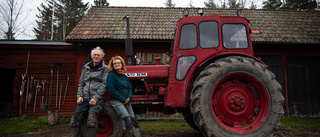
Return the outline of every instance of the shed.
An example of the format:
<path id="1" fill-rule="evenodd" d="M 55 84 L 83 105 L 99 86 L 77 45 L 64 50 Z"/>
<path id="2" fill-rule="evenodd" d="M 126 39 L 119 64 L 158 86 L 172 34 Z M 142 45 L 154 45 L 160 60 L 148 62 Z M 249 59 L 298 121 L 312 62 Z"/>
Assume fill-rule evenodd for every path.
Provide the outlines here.
<path id="1" fill-rule="evenodd" d="M 76 84 L 78 71 L 81 71 L 81 64 L 77 64 L 82 56 L 78 56 L 78 48 L 70 43 L 62 42 L 38 41 L 0 41 L 0 57 L 1 87 L 5 87 L 1 90 L 0 109 L 1 116 L 8 117 L 12 116 L 25 115 L 36 117 L 48 114 L 48 111 L 40 108 L 41 101 L 44 104 L 49 104 L 51 97 L 51 102 L 50 109 L 59 109 L 59 103 L 60 105 L 60 114 L 63 116 L 71 116 L 72 112 L 75 108 L 75 98 L 74 94 L 77 89 Z M 23 77 L 25 82 L 22 94 L 21 93 Z M 68 76 L 69 75 L 68 89 L 65 91 Z M 52 91 L 51 96 L 47 96 L 49 91 Z M 65 101 L 64 98 L 64 93 L 67 91 Z M 62 84 L 62 95 L 60 95 L 61 89 L 61 82 Z M 49 88 L 51 84 L 53 88 Z M 59 74 L 58 71 L 58 65 L 59 69 Z"/>

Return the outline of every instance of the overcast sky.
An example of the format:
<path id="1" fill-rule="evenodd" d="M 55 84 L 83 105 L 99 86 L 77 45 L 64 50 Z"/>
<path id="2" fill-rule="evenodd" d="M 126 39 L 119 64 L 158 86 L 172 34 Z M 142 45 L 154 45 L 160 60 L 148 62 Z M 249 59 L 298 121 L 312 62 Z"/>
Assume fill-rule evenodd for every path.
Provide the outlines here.
<path id="1" fill-rule="evenodd" d="M 35 20 L 37 20 L 36 15 L 38 12 L 37 7 L 39 7 L 41 3 L 45 3 L 45 0 L 25 0 L 26 6 L 26 7 L 23 12 L 23 16 L 27 17 L 23 24 L 21 24 L 22 28 L 24 28 L 24 33 L 16 33 L 19 35 L 16 35 L 16 39 L 22 39 L 24 40 L 33 39 L 35 38 L 34 34 L 35 35 L 32 31 L 35 26 L 36 28 L 36 24 Z M 122 6 L 135 7 L 139 6 L 140 7 L 165 7 L 165 4 L 166 0 L 107 0 L 111 7 L 112 6 Z M 172 3 L 175 4 L 175 7 L 189 7 L 190 1 L 191 0 L 172 0 Z M 204 1 L 209 1 L 207 0 L 192 0 L 192 5 L 195 7 L 205 7 L 204 5 Z M 251 1 L 255 1 L 256 5 L 258 5 L 258 8 L 261 8 L 262 2 L 264 0 L 244 0 L 247 1 L 248 8 L 251 4 Z M 88 2 L 93 5 L 93 1 L 95 0 L 83 0 L 84 3 Z M 4 39 L 4 37 L 0 35 L 0 39 Z M 221 1 L 219 0 L 213 0 L 216 1 Z"/>

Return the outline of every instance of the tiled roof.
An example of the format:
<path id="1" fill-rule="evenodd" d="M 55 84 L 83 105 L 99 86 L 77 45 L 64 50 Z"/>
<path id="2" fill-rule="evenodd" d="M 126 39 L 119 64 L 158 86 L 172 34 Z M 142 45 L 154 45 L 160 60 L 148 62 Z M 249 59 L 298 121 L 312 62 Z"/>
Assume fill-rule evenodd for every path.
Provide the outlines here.
<path id="1" fill-rule="evenodd" d="M 88 12 L 68 36 L 66 40 L 91 40 L 98 39 L 109 40 L 126 39 L 126 21 L 122 19 L 126 15 L 130 15 L 130 34 L 133 39 L 152 40 L 173 40 L 176 25 L 179 19 L 183 17 L 182 10 L 189 9 L 189 16 L 198 16 L 197 13 L 198 8 L 166 8 L 144 7 L 116 7 L 96 6 L 91 8 Z M 240 15 L 246 17 L 252 23 L 252 32 L 251 36 L 253 42 L 273 42 L 296 43 L 320 43 L 320 12 L 314 11 L 296 11 L 274 10 L 262 10 L 260 9 L 256 10 L 242 9 Z M 222 16 L 236 16 L 236 9 L 204 9 L 204 15 L 214 14 L 218 14 Z"/>

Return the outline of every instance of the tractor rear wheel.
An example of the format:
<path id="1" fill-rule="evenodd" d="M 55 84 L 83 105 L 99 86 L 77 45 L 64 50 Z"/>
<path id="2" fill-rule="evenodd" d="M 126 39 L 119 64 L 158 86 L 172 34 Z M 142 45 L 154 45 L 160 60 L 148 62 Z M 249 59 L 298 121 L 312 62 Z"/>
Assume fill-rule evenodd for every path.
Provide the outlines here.
<path id="1" fill-rule="evenodd" d="M 275 130 L 280 124 L 280 118 L 284 113 L 282 105 L 284 101 L 283 95 L 281 93 L 281 86 L 275 79 L 275 75 L 266 68 L 266 66 L 248 57 L 232 56 L 231 57 L 223 58 L 216 61 L 205 68 L 200 74 L 194 84 L 194 87 L 191 96 L 191 113 L 192 111 L 194 121 L 202 134 L 209 137 L 214 136 L 231 136 L 235 137 L 246 136 L 264 137 L 268 136 L 272 136 Z"/>

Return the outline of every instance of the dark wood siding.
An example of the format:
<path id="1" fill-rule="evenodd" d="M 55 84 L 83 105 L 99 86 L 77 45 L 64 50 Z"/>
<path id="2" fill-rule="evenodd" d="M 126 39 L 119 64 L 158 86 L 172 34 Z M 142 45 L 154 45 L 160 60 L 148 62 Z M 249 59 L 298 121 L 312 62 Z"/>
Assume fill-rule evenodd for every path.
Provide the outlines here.
<path id="1" fill-rule="evenodd" d="M 289 91 L 290 91 L 289 98 L 289 102 L 291 110 L 291 116 L 300 117 L 319 117 L 320 107 L 320 79 L 319 81 L 320 73 L 320 65 L 318 64 L 320 57 L 318 56 L 288 56 L 288 71 Z"/>
<path id="2" fill-rule="evenodd" d="M 56 48 L 55 46 L 51 46 L 55 48 L 33 48 L 30 45 L 31 49 L 23 48 L 5 48 L 0 50 L 0 69 L 10 69 L 15 71 L 14 82 L 13 86 L 12 107 L 12 116 L 19 115 L 20 106 L 19 101 L 21 99 L 20 95 L 20 87 L 22 79 L 22 74 L 26 73 L 27 60 L 28 56 L 28 51 L 30 51 L 28 73 L 24 80 L 26 80 L 32 76 L 30 75 L 34 75 L 34 80 L 40 80 L 39 84 L 41 87 L 41 92 L 37 96 L 37 100 L 35 109 L 35 113 L 33 113 L 34 104 L 35 98 L 35 88 L 31 90 L 29 87 L 29 92 L 34 92 L 30 103 L 28 104 L 25 110 L 26 93 L 27 87 L 25 87 L 25 91 L 23 95 L 23 100 L 22 104 L 21 113 L 30 116 L 35 117 L 43 115 L 47 115 L 47 111 L 40 109 L 40 103 L 42 99 L 42 94 L 41 94 L 43 90 L 41 80 L 50 80 L 50 65 L 56 66 L 57 64 L 61 65 L 59 72 L 59 93 L 60 95 L 60 84 L 63 83 L 63 87 L 62 92 L 64 95 L 67 79 L 67 74 L 71 74 L 65 101 L 65 104 L 63 104 L 63 95 L 61 98 L 60 111 L 60 115 L 65 116 L 71 116 L 72 112 L 75 107 L 75 92 L 77 88 L 76 86 L 77 54 L 77 49 L 72 46 L 68 47 Z M 52 87 L 52 109 L 58 109 L 56 106 L 56 94 L 57 74 L 57 70 L 55 67 L 53 76 Z M 45 83 L 45 92 L 44 103 L 45 101 L 48 87 Z M 36 82 L 34 82 L 33 88 L 36 87 Z M 2 90 L 1 90 L 1 92 L 7 92 Z"/>

